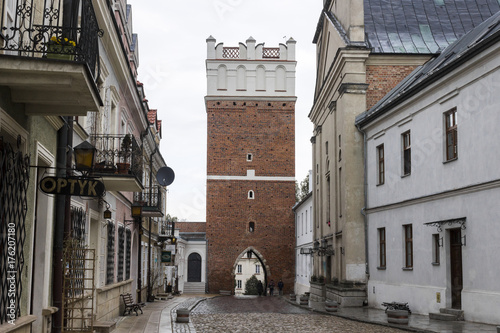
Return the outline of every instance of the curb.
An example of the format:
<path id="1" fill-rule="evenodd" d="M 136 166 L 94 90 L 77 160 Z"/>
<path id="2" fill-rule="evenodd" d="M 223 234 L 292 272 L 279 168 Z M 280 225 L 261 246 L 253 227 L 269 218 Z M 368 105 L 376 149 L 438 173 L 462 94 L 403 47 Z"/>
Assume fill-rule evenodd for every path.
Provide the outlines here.
<path id="1" fill-rule="evenodd" d="M 303 309 L 322 314 L 334 316 L 354 321 L 359 322 L 371 324 L 398 329 L 411 332 L 430 333 L 439 333 L 439 331 L 434 331 L 422 329 L 406 326 L 400 325 L 396 325 L 388 323 L 367 320 L 348 316 L 340 313 L 341 309 L 339 308 L 338 312 L 328 312 L 325 310 L 320 310 L 312 308 L 308 306 L 301 306 L 300 304 L 291 301 L 287 299 L 283 299 L 287 302 L 293 305 Z"/>

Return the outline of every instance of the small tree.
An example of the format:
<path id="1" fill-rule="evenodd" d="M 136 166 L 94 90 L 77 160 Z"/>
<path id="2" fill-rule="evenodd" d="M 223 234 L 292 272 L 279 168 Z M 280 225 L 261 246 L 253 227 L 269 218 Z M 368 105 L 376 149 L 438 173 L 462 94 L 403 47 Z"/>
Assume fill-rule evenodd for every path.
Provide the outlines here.
<path id="1" fill-rule="evenodd" d="M 305 198 L 308 195 L 309 191 L 309 176 L 307 176 L 300 182 L 300 186 L 299 183 L 297 181 L 295 182 L 296 202 L 298 202 Z"/>
<path id="2" fill-rule="evenodd" d="M 246 280 L 245 287 L 245 295 L 258 295 L 258 290 L 257 286 L 259 281 L 254 274 L 253 276 Z"/>

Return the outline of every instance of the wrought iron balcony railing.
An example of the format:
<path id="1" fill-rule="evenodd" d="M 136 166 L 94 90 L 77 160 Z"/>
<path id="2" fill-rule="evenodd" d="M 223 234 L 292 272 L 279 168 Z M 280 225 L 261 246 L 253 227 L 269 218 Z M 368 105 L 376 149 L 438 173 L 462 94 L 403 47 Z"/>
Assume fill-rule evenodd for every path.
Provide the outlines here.
<path id="1" fill-rule="evenodd" d="M 164 206 L 163 201 L 164 203 L 163 197 L 162 190 L 161 186 L 155 186 L 146 188 L 141 192 L 134 192 L 134 202 L 139 202 L 142 206 L 143 215 L 147 215 L 149 213 L 158 213 L 154 216 L 163 216 L 163 210 Z"/>
<path id="2" fill-rule="evenodd" d="M 143 160 L 142 147 L 139 146 L 134 136 L 128 134 L 126 135 L 93 135 L 89 138 L 91 143 L 96 149 L 94 168 L 94 174 L 101 175 L 112 174 L 120 176 L 131 175 L 135 176 L 142 185 L 143 165 Z"/>
<path id="3" fill-rule="evenodd" d="M 40 57 L 71 60 L 86 63 L 95 81 L 99 75 L 99 58 L 98 37 L 103 36 L 103 31 L 99 29 L 97 20 L 91 0 L 74 1 L 52 0 L 2 0 L 0 3 L 1 7 L 0 26 L 0 49 L 5 54 L 23 57 Z"/>
<path id="4" fill-rule="evenodd" d="M 159 222 L 159 231 L 158 233 L 160 237 L 168 238 L 169 237 L 173 237 L 174 235 L 175 226 L 175 222 L 172 222 L 164 220 Z"/>

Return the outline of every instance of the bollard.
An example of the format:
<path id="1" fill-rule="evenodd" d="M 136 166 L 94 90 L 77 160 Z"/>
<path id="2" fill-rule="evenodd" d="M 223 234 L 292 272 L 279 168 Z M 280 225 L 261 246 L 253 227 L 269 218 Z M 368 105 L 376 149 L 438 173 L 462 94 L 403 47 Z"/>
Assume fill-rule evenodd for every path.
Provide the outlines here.
<path id="1" fill-rule="evenodd" d="M 291 295 L 290 293 L 290 300 L 294 302 L 296 301 L 296 295 L 292 293 Z"/>
<path id="2" fill-rule="evenodd" d="M 338 310 L 338 303 L 336 301 L 330 300 L 326 300 L 325 303 L 325 310 L 328 312 L 337 312 Z"/>
<path id="3" fill-rule="evenodd" d="M 409 322 L 408 315 L 408 311 L 406 310 L 392 310 L 388 309 L 387 312 L 387 319 L 388 323 L 398 324 L 403 325 L 408 325 L 408 320 Z"/>
<path id="4" fill-rule="evenodd" d="M 180 323 L 189 323 L 189 316 L 190 310 L 186 308 L 180 308 L 176 310 L 177 315 L 177 319 L 176 321 Z"/>
<path id="5" fill-rule="evenodd" d="M 301 295 L 300 298 L 300 305 L 306 305 L 307 307 L 308 303 L 308 299 L 309 300 L 308 296 L 304 295 Z"/>

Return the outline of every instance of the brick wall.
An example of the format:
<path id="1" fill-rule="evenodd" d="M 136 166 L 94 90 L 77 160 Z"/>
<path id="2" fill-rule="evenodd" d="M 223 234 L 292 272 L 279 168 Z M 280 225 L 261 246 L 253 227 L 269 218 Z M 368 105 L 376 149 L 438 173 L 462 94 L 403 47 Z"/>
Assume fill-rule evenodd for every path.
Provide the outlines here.
<path id="1" fill-rule="evenodd" d="M 293 181 L 219 180 L 208 179 L 207 184 L 207 205 L 208 283 L 210 292 L 217 293 L 221 290 L 234 290 L 234 266 L 238 258 L 247 248 L 252 247 L 260 255 L 265 267 L 268 281 L 283 279 L 285 286 L 285 292 L 292 292 L 294 281 L 294 255 L 295 233 L 292 207 L 295 203 L 295 185 Z M 240 101 L 207 101 L 208 128 L 207 151 L 207 174 L 217 176 L 247 176 L 247 170 L 255 170 L 255 176 L 295 177 L 294 102 Z M 255 223 L 255 231 L 249 232 L 249 222 Z M 251 189 L 254 193 L 254 199 L 248 199 L 248 193 Z M 252 154 L 252 162 L 247 162 L 247 154 Z"/>
<path id="2" fill-rule="evenodd" d="M 206 232 L 206 222 L 175 222 L 175 228 L 180 230 L 180 232 Z"/>
<path id="3" fill-rule="evenodd" d="M 417 66 L 406 65 L 404 66 L 370 65 L 366 67 L 367 79 L 369 86 L 367 93 L 367 110 L 372 107 L 402 80 L 410 74 Z"/>

